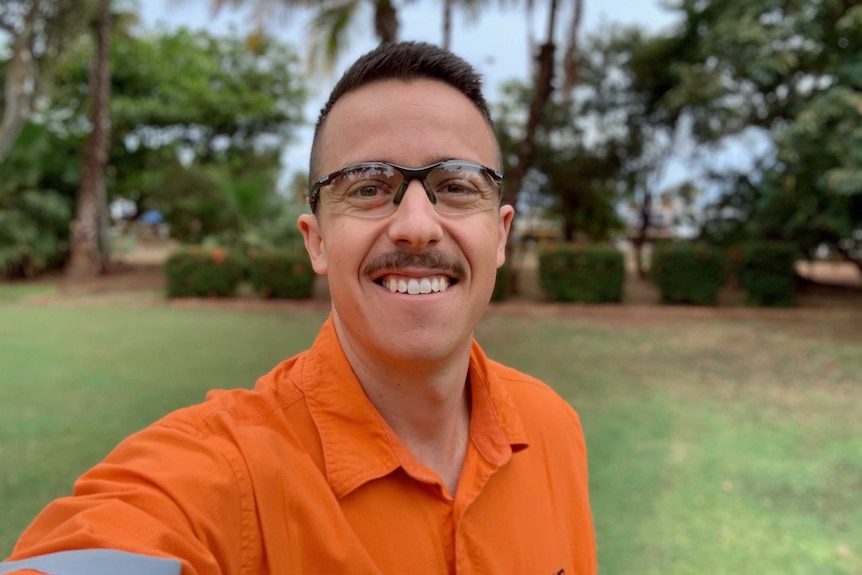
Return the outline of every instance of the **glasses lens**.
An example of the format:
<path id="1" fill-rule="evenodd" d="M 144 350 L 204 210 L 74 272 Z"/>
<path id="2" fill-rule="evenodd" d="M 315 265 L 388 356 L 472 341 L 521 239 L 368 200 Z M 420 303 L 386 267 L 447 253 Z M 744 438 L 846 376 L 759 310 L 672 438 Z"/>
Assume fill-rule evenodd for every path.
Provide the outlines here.
<path id="1" fill-rule="evenodd" d="M 319 199 L 325 211 L 362 217 L 380 217 L 390 215 L 399 207 L 394 201 L 407 176 L 398 168 L 385 163 L 373 162 L 348 167 L 330 176 L 327 183 L 320 188 Z M 420 177 L 424 174 L 423 185 L 436 198 L 435 207 L 439 212 L 447 214 L 462 214 L 498 208 L 500 199 L 500 182 L 491 176 L 486 168 L 478 164 L 460 161 L 446 161 L 435 166 L 408 171 L 411 177 Z"/>
<path id="2" fill-rule="evenodd" d="M 392 167 L 385 164 L 369 163 L 346 168 L 328 184 L 321 189 L 321 199 L 327 211 L 366 217 L 373 217 L 387 215 L 396 209 L 393 199 L 403 181 L 403 175 Z"/>
<path id="3" fill-rule="evenodd" d="M 457 214 L 494 209 L 499 205 L 499 186 L 481 165 L 465 162 L 445 162 L 430 172 L 426 180 L 437 199 L 436 207 L 438 211 L 450 214 Z"/>

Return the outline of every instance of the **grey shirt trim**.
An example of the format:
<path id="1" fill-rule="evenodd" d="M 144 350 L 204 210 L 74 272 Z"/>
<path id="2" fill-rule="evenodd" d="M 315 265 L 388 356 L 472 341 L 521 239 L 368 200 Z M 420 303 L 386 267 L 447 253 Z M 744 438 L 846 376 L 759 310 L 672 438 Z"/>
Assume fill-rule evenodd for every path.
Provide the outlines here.
<path id="1" fill-rule="evenodd" d="M 17 561 L 5 562 L 0 563 L 0 575 L 20 570 L 29 569 L 50 575 L 180 575 L 181 565 L 178 560 L 155 557 L 114 550 L 98 549 L 59 552 Z"/>

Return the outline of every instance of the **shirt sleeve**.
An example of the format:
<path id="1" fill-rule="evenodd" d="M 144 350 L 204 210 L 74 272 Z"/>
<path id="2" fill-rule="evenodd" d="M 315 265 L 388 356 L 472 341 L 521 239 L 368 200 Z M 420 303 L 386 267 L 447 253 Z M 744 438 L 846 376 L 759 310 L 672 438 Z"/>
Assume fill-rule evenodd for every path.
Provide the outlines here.
<path id="1" fill-rule="evenodd" d="M 55 573 L 34 559 L 64 566 L 62 572 L 76 575 L 79 571 L 64 568 L 82 559 L 104 563 L 110 559 L 126 561 L 125 566 L 142 564 L 139 559 L 165 559 L 181 566 L 183 575 L 207 575 L 219 573 L 249 573 L 254 538 L 248 534 L 254 525 L 253 504 L 249 479 L 241 455 L 227 434 L 211 435 L 204 427 L 198 428 L 180 423 L 160 422 L 125 440 L 102 462 L 86 473 L 76 482 L 71 496 L 58 499 L 47 506 L 24 532 L 6 563 L 0 563 L 0 573 L 27 573 L 26 569 L 50 575 Z M 147 575 L 173 575 L 166 562 L 150 562 Z M 62 555 L 63 551 L 113 550 L 126 553 L 122 555 Z M 130 568 L 88 571 L 88 575 L 99 573 L 135 573 Z"/>
<path id="2" fill-rule="evenodd" d="M 179 575 L 181 571 L 180 561 L 111 550 L 94 549 L 59 552 L 23 560 L 0 563 L 0 575 L 112 575 L 120 573 L 124 575 Z"/>

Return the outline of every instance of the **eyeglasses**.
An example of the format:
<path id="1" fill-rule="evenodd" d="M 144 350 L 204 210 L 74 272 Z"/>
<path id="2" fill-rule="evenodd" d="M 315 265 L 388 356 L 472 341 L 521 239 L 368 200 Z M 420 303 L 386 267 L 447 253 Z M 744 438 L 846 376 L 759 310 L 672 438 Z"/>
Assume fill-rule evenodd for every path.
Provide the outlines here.
<path id="1" fill-rule="evenodd" d="M 438 212 L 450 215 L 462 215 L 497 208 L 502 202 L 501 186 L 503 174 L 498 171 L 474 162 L 455 160 L 449 160 L 414 169 L 384 162 L 369 162 L 346 167 L 330 174 L 315 182 L 310 188 L 309 201 L 312 212 L 316 213 L 319 204 L 328 212 L 369 218 L 388 216 L 395 212 L 402 199 L 411 180 L 416 179 L 421 181 L 427 196 Z"/>

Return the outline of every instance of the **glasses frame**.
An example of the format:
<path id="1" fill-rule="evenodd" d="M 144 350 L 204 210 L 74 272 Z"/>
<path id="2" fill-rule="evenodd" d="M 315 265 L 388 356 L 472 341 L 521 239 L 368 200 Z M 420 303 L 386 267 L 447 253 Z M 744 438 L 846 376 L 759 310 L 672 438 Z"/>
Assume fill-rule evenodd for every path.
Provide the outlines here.
<path id="1" fill-rule="evenodd" d="M 309 203 L 312 213 L 317 213 L 320 197 L 320 189 L 324 186 L 329 184 L 347 172 L 362 168 L 393 168 L 402 175 L 403 181 L 398 190 L 393 197 L 392 203 L 397 206 L 402 200 L 411 181 L 418 179 L 422 184 L 428 198 L 432 205 L 437 205 L 437 197 L 429 185 L 426 178 L 433 170 L 442 166 L 467 166 L 471 168 L 478 168 L 491 178 L 497 186 L 501 206 L 503 202 L 502 185 L 503 173 L 494 169 L 475 162 L 463 160 L 446 160 L 418 168 L 411 168 L 383 161 L 367 162 L 351 165 L 331 173 L 319 179 L 312 184 L 309 193 Z"/>

